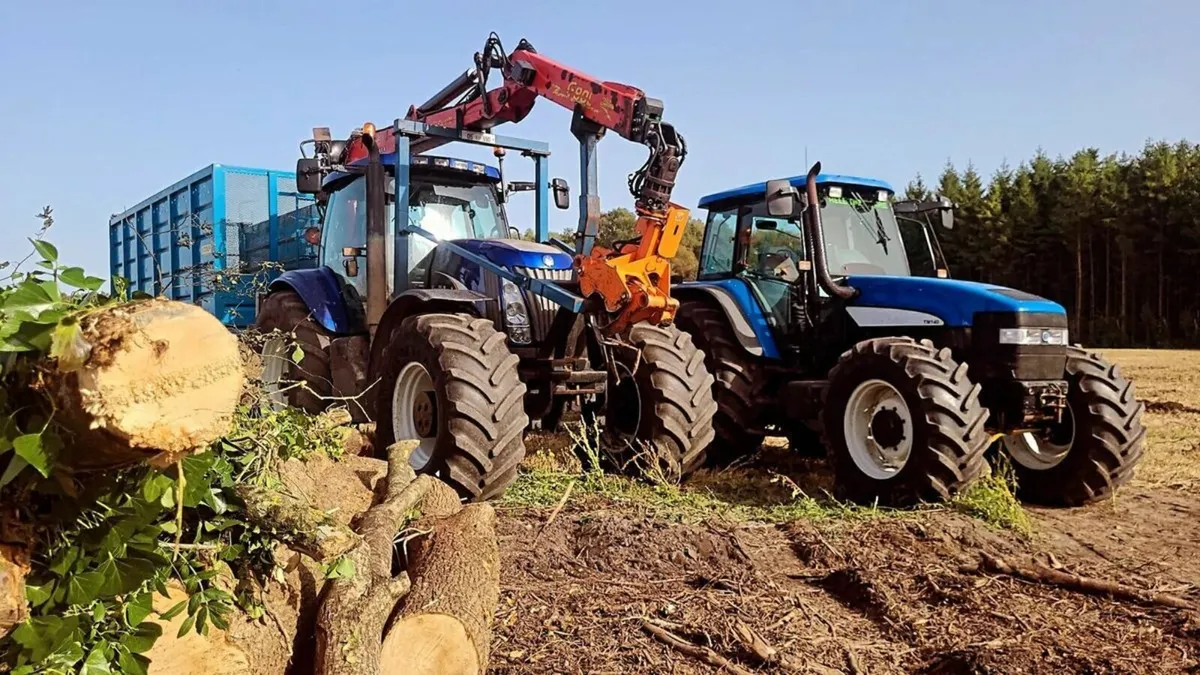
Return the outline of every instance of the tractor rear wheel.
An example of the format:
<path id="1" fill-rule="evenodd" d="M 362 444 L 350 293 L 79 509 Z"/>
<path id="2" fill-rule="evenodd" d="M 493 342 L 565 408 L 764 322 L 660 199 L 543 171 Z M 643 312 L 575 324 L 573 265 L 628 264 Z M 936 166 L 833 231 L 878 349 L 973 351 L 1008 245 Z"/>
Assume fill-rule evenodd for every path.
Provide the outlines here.
<path id="1" fill-rule="evenodd" d="M 727 318 L 721 309 L 703 301 L 682 301 L 676 316 L 676 324 L 691 336 L 697 347 L 704 352 L 706 366 L 714 378 L 713 395 L 718 407 L 713 423 L 716 436 L 707 451 L 708 464 L 722 466 L 754 453 L 761 447 L 764 437 L 759 395 L 765 383 L 765 374 L 760 364 L 740 346 Z"/>
<path id="2" fill-rule="evenodd" d="M 1016 474 L 1018 496 L 1025 501 L 1052 506 L 1080 506 L 1107 498 L 1118 487 L 1129 481 L 1144 449 L 1145 429 L 1141 420 L 1144 406 L 1136 397 L 1133 384 L 1121 375 L 1117 366 L 1109 363 L 1098 354 L 1069 346 L 1066 373 L 1068 383 L 1067 406 L 1062 422 L 1040 435 L 1030 432 L 1004 437 L 1003 446 Z"/>
<path id="3" fill-rule="evenodd" d="M 967 365 L 954 361 L 948 348 L 939 350 L 929 341 L 917 342 L 905 336 L 864 340 L 845 353 L 831 372 L 823 423 L 835 471 L 838 492 L 854 502 L 906 507 L 920 501 L 948 499 L 978 477 L 984 466 L 988 436 L 984 427 L 988 412 L 978 401 L 981 388 L 967 377 Z"/>
<path id="4" fill-rule="evenodd" d="M 660 327 L 647 324 L 636 324 L 631 331 L 630 340 L 640 353 L 636 361 L 618 358 L 615 366 L 620 378 L 610 378 L 605 397 L 605 428 L 610 446 L 607 459 L 615 464 L 618 470 L 629 474 L 674 482 L 681 481 L 705 464 L 705 452 L 714 438 L 713 419 L 717 409 L 712 390 L 713 378 L 705 366 L 704 356 L 687 333 L 674 326 Z"/>
<path id="5" fill-rule="evenodd" d="M 415 472 L 433 474 L 456 489 L 462 499 L 480 502 L 500 496 L 516 476 L 518 466 L 525 454 L 523 433 L 529 422 L 522 403 L 526 388 L 518 377 L 518 357 L 509 351 L 504 334 L 496 330 L 491 321 L 464 314 L 433 313 L 407 317 L 390 337 L 377 396 L 377 447 L 384 448 L 397 440 L 413 439 L 421 442 L 409 460 Z"/>
<path id="6" fill-rule="evenodd" d="M 255 329 L 264 336 L 277 330 L 278 334 L 267 337 L 261 349 L 263 387 L 275 409 L 288 405 L 314 414 L 327 409 L 332 389 L 329 354 L 327 350 L 334 336 L 311 318 L 311 311 L 301 297 L 291 289 L 272 292 L 262 303 L 255 319 Z M 297 348 L 299 359 L 295 359 Z"/>

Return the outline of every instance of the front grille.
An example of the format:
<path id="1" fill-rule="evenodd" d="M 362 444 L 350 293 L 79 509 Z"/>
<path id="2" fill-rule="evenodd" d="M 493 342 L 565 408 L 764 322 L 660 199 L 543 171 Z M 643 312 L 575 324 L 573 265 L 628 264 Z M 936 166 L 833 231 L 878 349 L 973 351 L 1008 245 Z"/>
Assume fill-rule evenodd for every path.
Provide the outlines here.
<path id="1" fill-rule="evenodd" d="M 546 337 L 559 309 L 558 305 L 546 298 L 535 294 L 529 290 L 525 290 L 524 295 L 532 324 L 533 334 L 535 341 L 541 341 Z M 520 267 L 515 267 L 514 272 L 526 275 L 536 279 L 556 281 L 572 281 L 574 274 L 574 269 L 547 269 Z"/>

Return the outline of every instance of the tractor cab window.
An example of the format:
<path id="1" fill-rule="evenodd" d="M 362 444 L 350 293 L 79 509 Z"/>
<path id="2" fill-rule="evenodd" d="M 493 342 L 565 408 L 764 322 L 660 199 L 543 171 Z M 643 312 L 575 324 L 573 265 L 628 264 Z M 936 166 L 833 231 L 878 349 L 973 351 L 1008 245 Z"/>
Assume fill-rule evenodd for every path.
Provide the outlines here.
<path id="1" fill-rule="evenodd" d="M 790 283 L 798 281 L 801 275 L 802 262 L 805 258 L 805 245 L 803 235 L 798 221 L 780 218 L 752 215 L 750 245 L 746 264 L 759 275 L 771 278 L 776 278 Z"/>
<path id="2" fill-rule="evenodd" d="M 729 276 L 733 271 L 734 252 L 738 217 L 738 210 L 735 208 L 723 211 L 709 211 L 699 266 L 698 278 Z"/>
<path id="3" fill-rule="evenodd" d="M 925 224 L 912 218 L 898 217 L 897 221 L 907 255 L 910 271 L 913 276 L 920 276 L 937 277 L 937 267 L 934 256 L 932 244 Z"/>
<path id="4" fill-rule="evenodd" d="M 500 238 L 508 237 L 508 223 L 503 209 L 496 198 L 495 190 L 491 184 L 441 183 L 413 180 L 410 185 L 409 221 L 442 240 Z M 331 194 L 323 226 L 322 264 L 343 276 L 361 294 L 365 294 L 365 258 L 359 257 L 357 275 L 348 275 L 344 247 L 364 248 L 366 244 L 366 178 L 360 176 L 349 180 Z M 411 282 L 420 285 L 437 244 L 419 235 L 409 237 L 409 274 Z M 394 188 L 389 184 L 386 219 L 390 230 L 394 217 Z M 389 245 L 387 249 L 388 280 L 394 265 L 393 248 Z"/>
<path id="5" fill-rule="evenodd" d="M 321 250 L 322 264 L 339 274 L 364 297 L 366 292 L 365 258 L 359 258 L 355 264 L 359 267 L 355 276 L 347 274 L 348 257 L 343 255 L 343 248 L 361 248 L 366 246 L 366 178 L 360 177 L 345 184 L 330 195 L 322 227 L 323 239 Z"/>
<path id="6" fill-rule="evenodd" d="M 797 282 L 801 279 L 802 269 L 806 267 L 805 244 L 799 220 L 769 216 L 766 212 L 766 205 L 760 203 L 742 212 L 742 227 L 747 236 L 741 256 L 740 274 L 748 283 L 759 303 L 776 325 L 788 325 L 792 294 L 801 292 Z"/>
<path id="7" fill-rule="evenodd" d="M 846 189 L 840 197 L 826 196 L 822 198 L 821 218 L 829 271 L 832 276 L 858 275 L 885 275 L 910 276 L 909 262 L 894 213 L 887 201 L 873 202 L 867 201 L 854 189 Z"/>

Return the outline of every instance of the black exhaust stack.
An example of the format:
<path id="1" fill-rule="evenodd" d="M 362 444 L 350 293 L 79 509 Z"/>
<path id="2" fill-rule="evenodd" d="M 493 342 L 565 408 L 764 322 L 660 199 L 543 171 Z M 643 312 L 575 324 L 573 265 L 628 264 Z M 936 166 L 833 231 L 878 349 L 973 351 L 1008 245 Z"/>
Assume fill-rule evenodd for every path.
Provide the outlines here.
<path id="1" fill-rule="evenodd" d="M 835 283 L 829 272 L 826 255 L 820 212 L 820 199 L 817 188 L 816 177 L 821 171 L 821 165 L 818 161 L 810 169 L 806 178 L 806 187 L 807 207 L 804 220 L 807 226 L 807 238 L 811 241 L 814 271 L 818 284 L 832 297 L 844 300 L 849 300 L 857 295 L 857 291 L 852 287 Z"/>

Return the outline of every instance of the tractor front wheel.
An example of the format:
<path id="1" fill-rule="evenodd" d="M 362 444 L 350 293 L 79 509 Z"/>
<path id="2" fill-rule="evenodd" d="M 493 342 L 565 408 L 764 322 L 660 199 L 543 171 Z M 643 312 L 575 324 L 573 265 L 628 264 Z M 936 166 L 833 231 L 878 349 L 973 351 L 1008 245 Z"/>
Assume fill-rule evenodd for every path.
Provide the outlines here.
<path id="1" fill-rule="evenodd" d="M 680 481 L 705 464 L 705 451 L 714 438 L 713 418 L 717 410 L 712 391 L 713 378 L 705 366 L 704 355 L 695 345 L 689 335 L 674 326 L 661 327 L 638 323 L 631 331 L 630 341 L 641 355 L 635 359 L 617 359 L 615 366 L 618 377 L 610 379 L 605 396 L 605 429 L 608 437 L 608 458 L 624 473 L 674 482 Z"/>
<path id="2" fill-rule="evenodd" d="M 385 363 L 377 395 L 377 447 L 385 448 L 397 440 L 420 440 L 420 444 L 409 458 L 415 472 L 433 474 L 456 489 L 462 498 L 478 502 L 499 496 L 516 477 L 517 469 L 525 454 L 523 433 L 529 422 L 522 403 L 526 388 L 518 377 L 518 357 L 509 351 L 504 334 L 497 331 L 489 320 L 462 314 L 431 313 L 406 318 L 392 335 L 384 353 Z"/>
<path id="3" fill-rule="evenodd" d="M 326 409 L 332 388 L 329 354 L 327 350 L 334 336 L 312 319 L 308 306 L 298 294 L 289 290 L 281 290 L 272 293 L 264 300 L 256 315 L 255 328 L 259 333 L 267 336 L 261 348 L 262 373 L 261 378 L 263 388 L 273 409 L 289 406 L 316 414 Z"/>
<path id="4" fill-rule="evenodd" d="M 1109 363 L 1100 356 L 1077 347 L 1069 347 L 1065 378 L 1068 382 L 1067 405 L 1061 422 L 1041 433 L 1027 432 L 1005 436 L 1003 446 L 1012 463 L 1017 482 L 1017 495 L 1025 501 L 1051 506 L 1080 506 L 1104 499 L 1132 477 L 1134 467 L 1143 453 L 1145 431 L 1141 418 L 1144 407 L 1136 398 L 1133 384 L 1123 377 L 1116 366 Z"/>
<path id="5" fill-rule="evenodd" d="M 855 502 L 904 507 L 922 501 L 946 501 L 975 479 L 984 467 L 988 436 L 984 428 L 988 412 L 978 401 L 981 388 L 967 377 L 967 365 L 954 361 L 948 348 L 939 350 L 929 341 L 917 342 L 904 336 L 864 340 L 845 353 L 831 372 L 823 425 L 834 467 L 838 493 Z"/>

